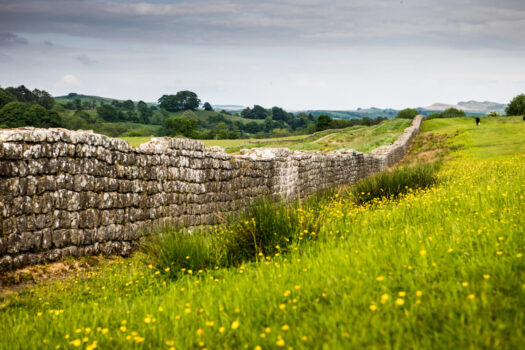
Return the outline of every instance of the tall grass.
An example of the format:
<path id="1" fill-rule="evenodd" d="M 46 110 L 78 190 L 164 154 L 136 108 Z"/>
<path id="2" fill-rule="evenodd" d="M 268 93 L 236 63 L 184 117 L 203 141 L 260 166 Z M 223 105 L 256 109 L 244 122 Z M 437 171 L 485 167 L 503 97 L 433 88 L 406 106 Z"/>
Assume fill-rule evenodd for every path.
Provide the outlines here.
<path id="1" fill-rule="evenodd" d="M 214 234 L 208 230 L 197 230 L 192 232 L 183 227 L 175 225 L 168 225 L 159 229 L 157 233 L 146 236 L 141 246 L 142 251 L 146 254 L 145 261 L 150 262 L 156 267 L 173 276 L 179 276 L 185 273 L 191 274 L 195 271 L 220 267 L 228 266 L 227 251 L 220 236 Z"/>
<path id="2" fill-rule="evenodd" d="M 320 192 L 304 200 L 286 201 L 281 199 L 277 200 L 267 197 L 257 199 L 249 206 L 238 214 L 225 217 L 222 223 L 215 227 L 190 231 L 182 226 L 170 225 L 159 229 L 157 233 L 145 236 L 142 246 L 142 250 L 146 256 L 146 260 L 160 270 L 165 272 L 174 277 L 179 277 L 183 274 L 192 274 L 196 271 L 222 267 L 238 266 L 245 262 L 259 259 L 264 257 L 278 255 L 287 251 L 287 247 L 305 232 L 318 232 L 320 228 L 323 203 L 328 203 L 334 194 L 334 189 L 329 189 Z M 311 240 L 315 236 L 306 236 Z"/>
<path id="3" fill-rule="evenodd" d="M 391 171 L 382 172 L 366 179 L 362 180 L 353 186 L 351 191 L 357 204 L 361 204 L 370 202 L 376 199 L 394 199 L 415 190 L 421 189 L 425 189 L 437 183 L 438 180 L 436 175 L 441 163 L 426 163 L 417 165 L 410 167 L 404 167 L 396 168 Z"/>

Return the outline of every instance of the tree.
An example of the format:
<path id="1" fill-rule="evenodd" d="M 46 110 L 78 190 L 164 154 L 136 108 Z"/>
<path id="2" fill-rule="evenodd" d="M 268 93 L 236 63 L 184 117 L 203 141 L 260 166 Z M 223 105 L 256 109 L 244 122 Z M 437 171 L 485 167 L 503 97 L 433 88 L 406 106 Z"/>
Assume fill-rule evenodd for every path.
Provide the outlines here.
<path id="1" fill-rule="evenodd" d="M 210 103 L 209 102 L 205 102 L 203 106 L 204 110 L 209 111 L 214 111 L 214 110 Z"/>
<path id="2" fill-rule="evenodd" d="M 26 104 L 19 102 L 10 102 L 3 107 L 0 111 L 0 124 L 8 127 L 13 128 L 29 125 L 25 112 L 27 108 Z"/>
<path id="3" fill-rule="evenodd" d="M 188 110 L 184 111 L 184 112 L 181 117 L 186 118 L 194 119 L 197 120 L 197 115 L 191 110 Z"/>
<path id="4" fill-rule="evenodd" d="M 271 116 L 267 116 L 264 121 L 263 126 L 265 132 L 270 132 L 274 127 L 274 122 Z"/>
<path id="5" fill-rule="evenodd" d="M 54 105 L 55 101 L 51 95 L 46 91 L 42 90 L 34 89 L 32 92 L 34 99 L 34 101 L 43 107 L 47 109 L 51 109 Z"/>
<path id="6" fill-rule="evenodd" d="M 520 94 L 512 99 L 505 109 L 505 112 L 507 116 L 514 116 L 525 115 L 525 94 Z"/>
<path id="7" fill-rule="evenodd" d="M 184 110 L 194 110 L 198 108 L 201 102 L 197 95 L 193 92 L 189 91 L 180 91 L 175 95 L 164 95 L 158 100 L 160 107 L 168 111 L 173 112 Z"/>
<path id="8" fill-rule="evenodd" d="M 407 108 L 398 112 L 397 117 L 398 118 L 408 119 L 412 119 L 419 114 L 419 111 L 415 109 Z"/>
<path id="9" fill-rule="evenodd" d="M 153 110 L 150 108 L 148 106 L 145 102 L 141 101 L 139 101 L 137 105 L 137 108 L 139 112 L 140 118 L 140 122 L 144 124 L 148 124 L 150 119 L 153 115 Z"/>
<path id="10" fill-rule="evenodd" d="M 325 130 L 330 128 L 330 125 L 332 121 L 332 118 L 329 116 L 324 114 L 319 116 L 317 121 L 316 130 L 319 131 Z"/>
<path id="11" fill-rule="evenodd" d="M 277 120 L 275 121 L 282 120 L 280 121 L 288 122 L 290 118 L 289 119 L 288 113 L 281 108 L 279 107 L 273 107 L 271 110 L 273 120 Z"/>
<path id="12" fill-rule="evenodd" d="M 135 105 L 133 101 L 131 100 L 127 100 L 122 103 L 122 108 L 123 108 L 129 111 L 134 111 L 135 109 Z"/>
<path id="13" fill-rule="evenodd" d="M 3 89 L 0 88 L 0 109 L 6 105 L 6 104 L 16 101 L 16 97 L 11 94 Z"/>
<path id="14" fill-rule="evenodd" d="M 62 123 L 61 119 L 57 112 L 53 110 L 47 110 L 38 104 L 35 104 L 29 107 L 25 104 L 20 102 L 10 102 L 0 110 L 0 124 L 13 128 L 25 126 L 31 126 L 47 128 L 48 127 L 59 127 Z"/>
<path id="15" fill-rule="evenodd" d="M 464 111 L 463 110 L 459 110 L 455 108 L 449 108 L 447 109 L 441 113 L 441 118 L 449 118 L 466 117 L 466 115 Z"/>
<path id="16" fill-rule="evenodd" d="M 179 117 L 169 118 L 164 121 L 164 127 L 168 135 L 173 136 L 179 135 L 181 134 L 187 137 L 190 137 L 192 133 L 196 128 L 198 123 L 195 119 Z"/>
<path id="17" fill-rule="evenodd" d="M 261 131 L 261 129 L 258 123 L 253 121 L 244 125 L 244 131 L 254 134 L 260 131 Z"/>
<path id="18" fill-rule="evenodd" d="M 491 111 L 487 113 L 486 116 L 489 117 L 496 117 L 500 116 L 500 113 L 497 111 Z"/>
<path id="19" fill-rule="evenodd" d="M 251 119 L 265 119 L 269 115 L 268 111 L 261 106 L 259 105 L 254 105 L 253 110 L 248 107 L 241 112 L 241 116 L 244 118 Z"/>
<path id="20" fill-rule="evenodd" d="M 17 101 L 21 102 L 30 103 L 34 101 L 34 97 L 31 91 L 28 89 L 23 85 L 20 86 L 16 88 L 12 87 L 9 87 L 5 90 L 14 96 L 16 97 Z"/>
<path id="21" fill-rule="evenodd" d="M 113 122 L 117 121 L 119 116 L 118 111 L 116 108 L 111 105 L 104 104 L 98 107 L 97 108 L 97 115 L 106 121 Z"/>

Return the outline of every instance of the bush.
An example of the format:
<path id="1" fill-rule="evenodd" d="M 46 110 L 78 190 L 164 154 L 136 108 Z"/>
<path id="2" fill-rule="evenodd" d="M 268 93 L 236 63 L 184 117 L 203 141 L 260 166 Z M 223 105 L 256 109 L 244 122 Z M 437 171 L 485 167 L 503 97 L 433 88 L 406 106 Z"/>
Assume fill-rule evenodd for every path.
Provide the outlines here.
<path id="1" fill-rule="evenodd" d="M 361 204 L 384 198 L 389 199 L 393 199 L 407 193 L 412 190 L 422 189 L 427 188 L 437 183 L 436 173 L 440 166 L 440 163 L 430 163 L 417 165 L 413 167 L 403 167 L 397 168 L 392 171 L 386 171 L 365 179 L 353 186 L 352 190 L 352 194 L 356 203 Z"/>
<path id="2" fill-rule="evenodd" d="M 408 119 L 412 119 L 419 114 L 419 111 L 415 109 L 407 108 L 398 112 L 397 117 L 398 118 Z"/>
<path id="3" fill-rule="evenodd" d="M 525 115 L 525 94 L 520 94 L 512 99 L 512 100 L 508 105 L 505 110 L 506 115 L 509 116 L 514 116 Z"/>
<path id="4" fill-rule="evenodd" d="M 500 113 L 496 111 L 491 111 L 487 113 L 486 116 L 489 117 L 499 117 L 500 115 Z"/>
<path id="5" fill-rule="evenodd" d="M 457 108 L 449 108 L 444 111 L 440 113 L 433 113 L 427 116 L 426 118 L 427 120 L 431 119 L 442 118 L 451 118 L 462 117 L 466 117 L 466 115 L 464 111 L 456 109 Z"/>

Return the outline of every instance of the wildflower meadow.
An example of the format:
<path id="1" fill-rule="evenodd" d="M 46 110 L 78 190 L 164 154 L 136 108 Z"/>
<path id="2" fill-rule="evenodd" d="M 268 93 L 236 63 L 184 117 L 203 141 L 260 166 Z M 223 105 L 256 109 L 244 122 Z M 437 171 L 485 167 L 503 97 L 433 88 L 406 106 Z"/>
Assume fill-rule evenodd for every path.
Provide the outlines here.
<path id="1" fill-rule="evenodd" d="M 163 228 L 156 238 L 145 239 L 143 248 L 129 258 L 84 258 L 79 262 L 88 266 L 47 281 L 6 288 L 0 294 L 0 349 L 344 349 L 370 347 L 375 348 L 492 348 L 517 349 L 525 347 L 525 171 L 525 123 L 518 117 L 484 118 L 478 128 L 470 118 L 437 119 L 426 121 L 411 153 L 398 169 L 353 186 L 330 189 L 310 198 L 302 198 L 289 203 L 261 203 L 237 218 L 225 218 L 221 226 L 190 233 L 179 227 Z M 419 173 L 415 174 L 413 163 L 418 163 Z"/>

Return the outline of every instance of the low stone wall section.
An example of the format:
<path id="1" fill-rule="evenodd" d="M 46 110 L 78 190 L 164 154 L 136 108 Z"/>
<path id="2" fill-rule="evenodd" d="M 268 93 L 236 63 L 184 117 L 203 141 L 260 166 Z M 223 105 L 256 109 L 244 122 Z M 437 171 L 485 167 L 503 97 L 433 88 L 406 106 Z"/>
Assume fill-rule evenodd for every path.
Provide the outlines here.
<path id="1" fill-rule="evenodd" d="M 423 117 L 418 115 L 393 144 L 375 149 L 369 155 L 352 150 L 340 150 L 323 153 L 315 151 L 291 151 L 287 149 L 260 148 L 241 151 L 241 155 L 228 155 L 219 147 L 206 148 L 202 142 L 187 139 L 155 138 L 137 148 L 132 147 L 125 141 L 83 131 L 25 128 L 0 130 L 0 272 L 33 264 L 56 261 L 64 257 L 103 254 L 127 254 L 136 246 L 142 232 L 153 225 L 171 221 L 179 221 L 189 226 L 217 224 L 217 213 L 235 212 L 256 198 L 265 195 L 289 197 L 304 196 L 326 187 L 343 184 L 351 184 L 362 178 L 383 170 L 401 159 L 420 130 Z"/>

